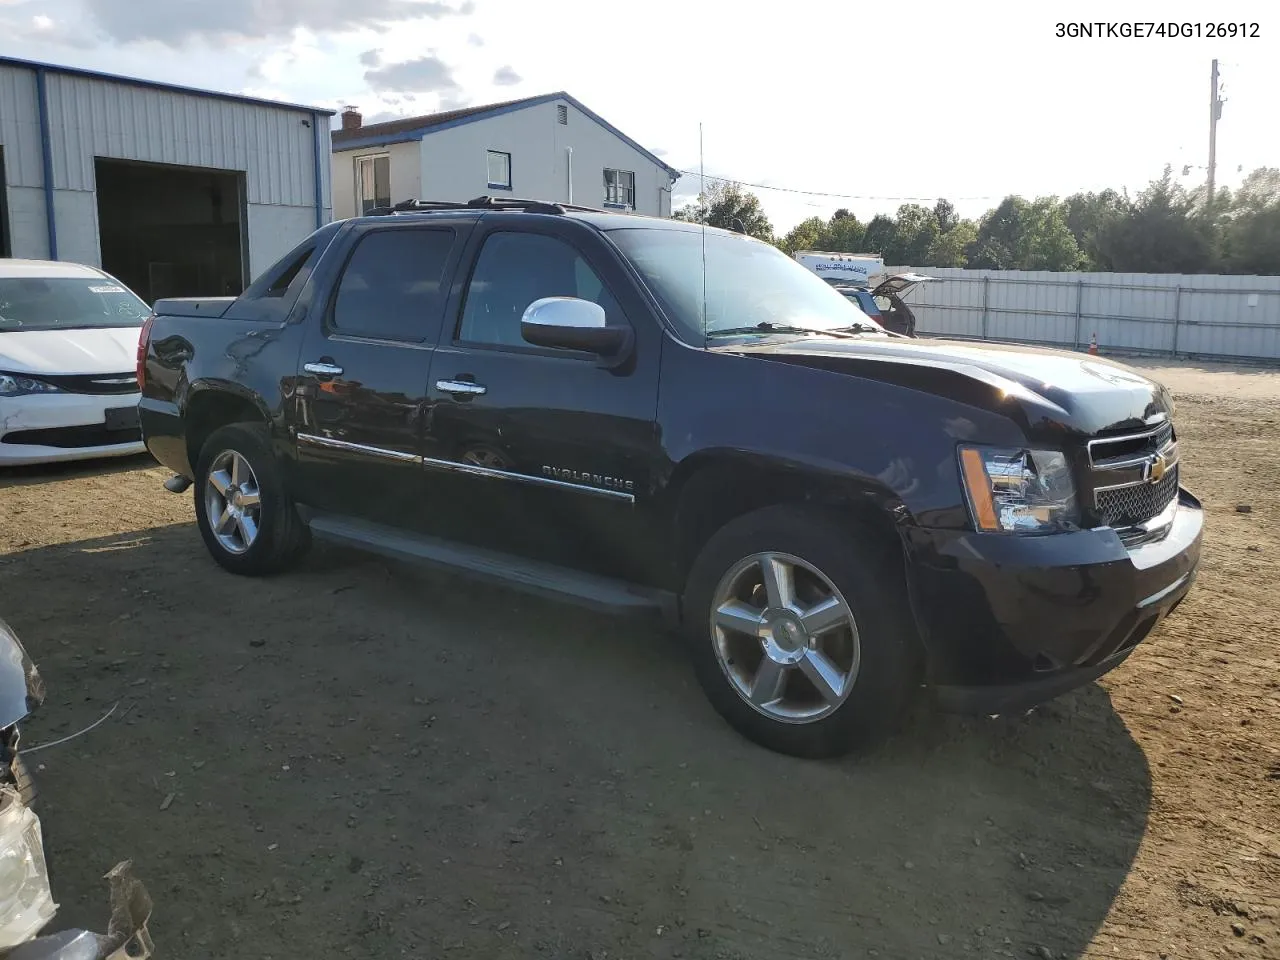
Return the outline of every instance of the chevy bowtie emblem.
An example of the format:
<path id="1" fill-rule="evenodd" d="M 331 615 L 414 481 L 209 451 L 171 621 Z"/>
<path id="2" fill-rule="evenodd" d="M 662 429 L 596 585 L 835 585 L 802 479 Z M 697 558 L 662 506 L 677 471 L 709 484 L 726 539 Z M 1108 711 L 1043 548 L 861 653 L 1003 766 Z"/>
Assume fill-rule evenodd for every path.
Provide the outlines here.
<path id="1" fill-rule="evenodd" d="M 1167 472 L 1169 465 L 1167 460 L 1163 453 L 1158 453 L 1150 465 L 1149 470 L 1149 481 L 1153 484 L 1159 483 L 1164 477 Z"/>

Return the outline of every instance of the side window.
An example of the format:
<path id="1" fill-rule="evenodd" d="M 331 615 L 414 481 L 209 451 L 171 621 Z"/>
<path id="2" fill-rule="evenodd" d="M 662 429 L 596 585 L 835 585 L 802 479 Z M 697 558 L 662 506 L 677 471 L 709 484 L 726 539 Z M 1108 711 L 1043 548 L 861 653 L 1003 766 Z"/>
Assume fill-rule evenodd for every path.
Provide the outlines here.
<path id="1" fill-rule="evenodd" d="M 365 338 L 420 342 L 433 332 L 439 319 L 448 292 L 441 288 L 445 269 L 455 236 L 451 229 L 387 229 L 369 233 L 360 239 L 344 270 L 333 301 L 330 323 L 336 333 Z"/>
<path id="2" fill-rule="evenodd" d="M 315 248 L 309 248 L 301 253 L 297 258 L 270 283 L 263 296 L 277 298 L 285 295 L 295 280 L 303 273 L 304 269 L 309 267 L 315 255 Z"/>
<path id="3" fill-rule="evenodd" d="M 526 308 L 537 299 L 557 296 L 587 299 L 603 307 L 611 325 L 625 323 L 618 305 L 596 273 L 573 247 L 558 238 L 531 233 L 495 232 L 485 240 L 468 287 L 457 339 L 464 342 L 509 346 L 530 346 L 521 335 L 520 322 Z"/>

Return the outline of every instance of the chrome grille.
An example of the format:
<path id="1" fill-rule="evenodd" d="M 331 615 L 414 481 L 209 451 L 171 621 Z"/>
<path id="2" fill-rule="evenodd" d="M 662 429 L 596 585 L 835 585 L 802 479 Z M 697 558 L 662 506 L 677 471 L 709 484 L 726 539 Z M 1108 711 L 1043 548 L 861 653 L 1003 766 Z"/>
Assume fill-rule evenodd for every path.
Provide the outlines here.
<path id="1" fill-rule="evenodd" d="M 1175 464 L 1157 484 L 1148 483 L 1116 489 L 1099 491 L 1096 496 L 1097 509 L 1104 526 L 1123 527 L 1139 524 L 1159 515 L 1173 500 L 1178 490 L 1178 468 Z"/>
<path id="2" fill-rule="evenodd" d="M 1178 445 L 1173 425 L 1167 421 L 1141 431 L 1095 438 L 1088 443 L 1095 511 L 1101 524 L 1122 529 L 1142 524 L 1158 516 L 1175 500 L 1178 490 Z"/>

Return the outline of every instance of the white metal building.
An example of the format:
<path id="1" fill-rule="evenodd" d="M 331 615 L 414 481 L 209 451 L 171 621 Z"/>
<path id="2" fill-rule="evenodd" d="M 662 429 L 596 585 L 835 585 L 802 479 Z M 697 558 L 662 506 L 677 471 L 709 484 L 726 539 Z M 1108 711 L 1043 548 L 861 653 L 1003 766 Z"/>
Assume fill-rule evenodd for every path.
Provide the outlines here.
<path id="1" fill-rule="evenodd" d="M 361 115 L 352 107 L 342 114 L 342 129 L 333 132 L 334 214 L 341 219 L 410 199 L 464 201 L 483 195 L 508 196 L 627 210 L 655 216 L 671 215 L 671 189 L 680 173 L 566 93 L 558 93 L 364 126 Z"/>
<path id="2" fill-rule="evenodd" d="M 64 260 L 99 266 L 118 277 L 148 301 L 164 296 L 238 294 L 254 276 L 332 216 L 329 168 L 331 111 L 279 103 L 0 57 L 0 255 Z"/>

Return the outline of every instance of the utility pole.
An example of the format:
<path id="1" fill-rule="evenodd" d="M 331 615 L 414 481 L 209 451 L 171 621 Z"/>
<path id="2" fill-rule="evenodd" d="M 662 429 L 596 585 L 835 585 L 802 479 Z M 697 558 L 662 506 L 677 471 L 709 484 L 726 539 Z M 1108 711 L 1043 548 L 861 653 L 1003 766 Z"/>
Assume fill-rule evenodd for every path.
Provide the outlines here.
<path id="1" fill-rule="evenodd" d="M 1215 198 L 1216 152 L 1216 137 L 1218 120 L 1221 116 L 1223 100 L 1220 96 L 1218 59 L 1213 59 L 1211 73 L 1210 129 L 1206 208 L 1211 208 Z"/>

